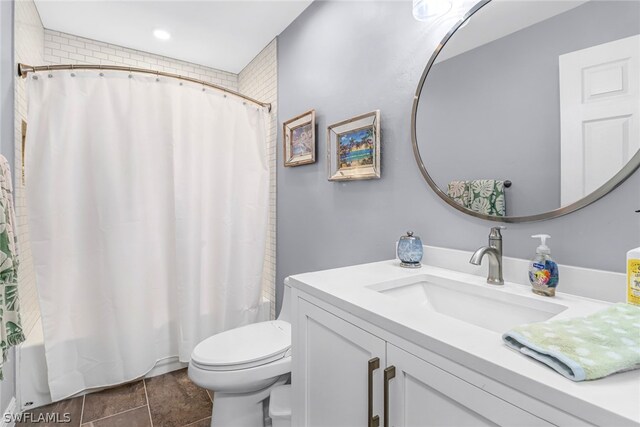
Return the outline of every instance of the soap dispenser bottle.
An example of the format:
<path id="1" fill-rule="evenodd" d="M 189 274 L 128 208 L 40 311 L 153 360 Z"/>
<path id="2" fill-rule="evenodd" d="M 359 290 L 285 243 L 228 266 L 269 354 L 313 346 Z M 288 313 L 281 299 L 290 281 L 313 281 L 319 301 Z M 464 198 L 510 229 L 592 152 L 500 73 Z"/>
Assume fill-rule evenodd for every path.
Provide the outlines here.
<path id="1" fill-rule="evenodd" d="M 557 264 L 550 258 L 550 249 L 546 244 L 546 239 L 549 239 L 551 236 L 544 234 L 530 236 L 533 238 L 541 238 L 541 244 L 537 247 L 535 256 L 532 260 L 529 266 L 529 280 L 532 286 L 532 291 L 537 294 L 545 296 L 554 296 L 559 279 L 558 268 Z"/>
<path id="2" fill-rule="evenodd" d="M 640 306 L 640 247 L 628 251 L 627 256 L 627 298 L 626 300 L 628 304 L 632 304 Z"/>

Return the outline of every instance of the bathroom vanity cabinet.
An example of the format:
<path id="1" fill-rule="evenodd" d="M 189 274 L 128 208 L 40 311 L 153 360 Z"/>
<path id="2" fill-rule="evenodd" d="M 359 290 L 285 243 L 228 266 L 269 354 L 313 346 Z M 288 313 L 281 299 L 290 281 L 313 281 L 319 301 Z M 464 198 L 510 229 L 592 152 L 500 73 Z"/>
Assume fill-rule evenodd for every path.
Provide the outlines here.
<path id="1" fill-rule="evenodd" d="M 588 315 L 608 307 L 606 302 L 560 293 L 550 299 L 533 294 L 528 287 L 506 280 L 504 286 L 487 285 L 486 277 L 424 264 L 421 269 L 402 269 L 396 259 L 292 276 L 286 279 L 291 288 L 292 360 L 292 424 L 298 427 L 411 426 L 575 426 L 640 427 L 640 371 L 625 372 L 595 381 L 576 383 L 535 361 L 506 347 L 501 338 L 502 333 L 520 324 L 538 320 L 567 318 Z M 580 272 L 565 266 L 565 280 L 584 281 Z M 598 280 L 614 283 L 616 278 L 604 275 Z"/>
<path id="2" fill-rule="evenodd" d="M 489 379 L 477 374 L 474 379 L 461 374 L 461 365 L 456 372 L 446 369 L 452 366 L 438 366 L 438 357 L 423 349 L 418 356 L 396 342 L 373 326 L 360 321 L 303 293 L 298 293 L 294 303 L 296 316 L 293 323 L 294 336 L 293 375 L 294 398 L 293 425 L 302 426 L 472 426 L 506 425 L 511 426 L 547 426 L 551 423 L 483 389 Z M 571 419 L 571 425 L 587 425 L 579 420 Z M 370 369 L 371 360 L 376 360 L 375 369 Z"/>

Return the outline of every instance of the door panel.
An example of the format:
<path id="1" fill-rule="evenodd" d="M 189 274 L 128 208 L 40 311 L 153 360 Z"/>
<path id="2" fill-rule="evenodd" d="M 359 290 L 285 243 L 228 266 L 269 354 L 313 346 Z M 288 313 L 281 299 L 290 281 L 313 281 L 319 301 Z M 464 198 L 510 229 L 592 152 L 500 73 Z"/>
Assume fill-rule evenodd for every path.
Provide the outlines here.
<path id="1" fill-rule="evenodd" d="M 396 377 L 390 381 L 389 416 L 391 427 L 440 427 L 493 426 L 497 425 L 510 426 L 548 426 L 547 422 L 483 390 L 397 347 L 387 343 L 387 365 L 396 367 Z"/>
<path id="2" fill-rule="evenodd" d="M 403 410 L 404 426 L 440 426 L 444 427 L 475 426 L 497 426 L 495 424 L 473 411 L 442 393 L 405 371 L 404 376 L 404 388 L 403 393 L 405 400 Z"/>
<path id="3" fill-rule="evenodd" d="M 627 116 L 607 118 L 606 119 L 589 121 L 584 124 L 583 136 L 584 140 L 584 191 L 585 195 L 594 191 L 619 171 L 629 160 L 634 155 L 629 152 L 630 144 L 630 127 L 632 116 Z"/>
<path id="4" fill-rule="evenodd" d="M 303 394 L 294 398 L 299 404 L 295 406 L 296 419 L 297 425 L 324 427 L 368 426 L 368 371 L 369 360 L 375 357 L 379 358 L 380 367 L 373 372 L 373 413 L 382 416 L 382 369 L 385 365 L 385 341 L 300 298 L 299 300 L 297 329 L 299 347 L 296 356 L 301 359 L 294 363 L 297 368 L 293 373 L 295 390 L 303 390 Z"/>
<path id="5" fill-rule="evenodd" d="M 561 156 L 561 205 L 565 206 L 582 198 L 600 187 L 624 167 L 640 148 L 640 35 L 606 43 L 560 56 Z"/>

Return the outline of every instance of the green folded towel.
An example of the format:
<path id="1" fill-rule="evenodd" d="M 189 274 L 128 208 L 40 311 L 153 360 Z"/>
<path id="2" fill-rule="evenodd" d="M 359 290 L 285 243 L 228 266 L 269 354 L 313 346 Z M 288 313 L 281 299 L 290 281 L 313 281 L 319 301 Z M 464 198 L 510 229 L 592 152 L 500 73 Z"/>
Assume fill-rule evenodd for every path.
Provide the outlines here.
<path id="1" fill-rule="evenodd" d="M 593 380 L 619 372 L 640 368 L 640 308 L 629 304 L 619 303 L 592 315 L 579 318 L 541 322 L 517 327 L 503 335 L 503 339 L 508 346 L 551 367 L 564 376 L 574 381 Z"/>
<path id="2" fill-rule="evenodd" d="M 473 180 L 469 182 L 469 206 L 472 211 L 494 216 L 506 216 L 506 208 L 504 186 L 504 181 L 491 179 L 483 179 L 481 180 Z"/>
<path id="3" fill-rule="evenodd" d="M 464 207 L 480 213 L 495 216 L 506 216 L 506 210 L 504 181 L 491 179 L 483 179 L 479 180 L 459 181 L 452 181 L 448 184 L 447 191 L 447 195 L 456 203 Z"/>
<path id="4" fill-rule="evenodd" d="M 453 199 L 456 203 L 464 207 L 468 208 L 469 206 L 468 199 L 469 201 L 469 185 L 467 181 L 451 181 L 448 185 L 447 193 L 449 197 Z"/>

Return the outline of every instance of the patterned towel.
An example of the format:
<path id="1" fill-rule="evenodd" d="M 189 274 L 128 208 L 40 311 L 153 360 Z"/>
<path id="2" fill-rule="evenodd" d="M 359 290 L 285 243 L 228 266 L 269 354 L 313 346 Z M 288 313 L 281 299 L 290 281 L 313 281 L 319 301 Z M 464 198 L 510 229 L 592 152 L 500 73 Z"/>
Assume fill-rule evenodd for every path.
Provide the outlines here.
<path id="1" fill-rule="evenodd" d="M 574 381 L 593 380 L 619 372 L 640 368 L 640 308 L 629 304 L 619 303 L 592 315 L 579 318 L 543 322 L 517 327 L 503 335 L 503 339 L 508 346 L 547 365 L 566 377 Z"/>
<path id="2" fill-rule="evenodd" d="M 453 199 L 456 203 L 464 207 L 469 207 L 469 186 L 468 181 L 451 181 L 448 185 L 448 189 L 447 193 L 449 197 Z"/>
<path id="3" fill-rule="evenodd" d="M 11 173 L 8 161 L 0 154 L 0 348 L 2 352 L 2 362 L 6 361 L 7 352 L 10 347 L 17 345 L 25 340 L 21 325 L 19 311 L 18 284 L 17 277 L 18 267 L 17 238 L 15 233 L 16 229 L 12 190 Z M 0 379 L 2 379 L 2 367 L 0 363 Z"/>
<path id="4" fill-rule="evenodd" d="M 506 208 L 504 186 L 504 181 L 500 180 L 486 179 L 481 180 L 459 181 L 451 181 L 448 185 L 447 194 L 451 198 L 458 204 L 479 213 L 495 216 L 506 216 Z"/>

